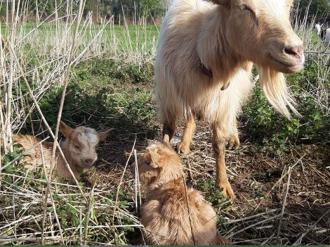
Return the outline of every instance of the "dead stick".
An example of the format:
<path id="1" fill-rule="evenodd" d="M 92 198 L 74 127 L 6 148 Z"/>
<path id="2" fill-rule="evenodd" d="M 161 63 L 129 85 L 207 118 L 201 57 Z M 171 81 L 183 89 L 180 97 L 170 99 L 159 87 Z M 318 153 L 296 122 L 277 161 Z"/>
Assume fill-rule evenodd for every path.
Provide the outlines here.
<path id="1" fill-rule="evenodd" d="M 286 192 L 284 198 L 281 212 L 281 216 L 278 227 L 277 233 L 277 237 L 279 237 L 281 230 L 282 222 L 285 210 L 287 200 L 288 192 L 289 194 L 290 181 L 291 177 L 292 169 L 293 168 L 289 167 L 288 174 L 287 184 L 286 188 Z"/>

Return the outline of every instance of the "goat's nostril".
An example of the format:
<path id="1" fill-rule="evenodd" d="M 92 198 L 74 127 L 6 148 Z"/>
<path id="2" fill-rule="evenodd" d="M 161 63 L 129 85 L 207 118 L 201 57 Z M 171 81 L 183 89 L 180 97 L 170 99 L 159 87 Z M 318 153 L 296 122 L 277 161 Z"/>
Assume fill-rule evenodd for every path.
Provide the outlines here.
<path id="1" fill-rule="evenodd" d="M 301 57 L 303 52 L 303 47 L 301 46 L 291 46 L 289 47 L 290 46 L 284 48 L 284 53 L 291 56 Z"/>
<path id="2" fill-rule="evenodd" d="M 94 163 L 94 160 L 92 159 L 87 159 L 86 158 L 85 163 L 89 165 Z"/>

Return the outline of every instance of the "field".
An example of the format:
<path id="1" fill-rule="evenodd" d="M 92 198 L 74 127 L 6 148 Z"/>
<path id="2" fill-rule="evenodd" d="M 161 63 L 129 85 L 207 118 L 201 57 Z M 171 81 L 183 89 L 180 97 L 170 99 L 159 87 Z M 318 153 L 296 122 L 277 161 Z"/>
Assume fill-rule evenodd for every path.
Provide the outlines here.
<path id="1" fill-rule="evenodd" d="M 118 26 L 110 20 L 96 26 L 88 19 L 82 19 L 79 15 L 75 20 L 65 20 L 57 19 L 43 23 L 20 23 L 1 26 L 2 44 L 0 51 L 1 73 L 1 137 L 3 141 L 0 152 L 0 244 L 82 244 L 99 245 L 143 243 L 143 228 L 139 222 L 138 213 L 143 198 L 137 174 L 138 166 L 137 158 L 151 140 L 159 139 L 161 127 L 157 115 L 157 108 L 153 98 L 153 59 L 159 30 L 157 26 L 142 24 Z M 187 183 L 202 192 L 215 208 L 219 216 L 218 224 L 220 233 L 236 244 L 330 244 L 330 114 L 329 95 L 330 85 L 329 50 L 313 32 L 312 24 L 296 25 L 296 29 L 305 42 L 307 59 L 306 67 L 303 72 L 287 77 L 298 104 L 298 109 L 302 116 L 287 121 L 270 107 L 257 83 L 254 91 L 240 118 L 241 146 L 238 150 L 228 150 L 226 155 L 229 177 L 237 196 L 236 200 L 231 204 L 214 185 L 215 170 L 210 131 L 206 123 L 199 122 L 191 154 L 182 157 L 186 166 Z M 41 169 L 28 174 L 21 163 L 22 155 L 19 147 L 11 145 L 11 136 L 15 133 L 36 134 L 41 140 L 58 135 L 55 130 L 58 116 L 71 126 L 86 125 L 99 130 L 113 128 L 107 142 L 98 147 L 99 159 L 95 168 L 87 172 L 85 181 L 78 184 L 67 184 L 63 182 L 50 182 Z M 174 145 L 182 134 L 182 123 L 174 139 Z"/>

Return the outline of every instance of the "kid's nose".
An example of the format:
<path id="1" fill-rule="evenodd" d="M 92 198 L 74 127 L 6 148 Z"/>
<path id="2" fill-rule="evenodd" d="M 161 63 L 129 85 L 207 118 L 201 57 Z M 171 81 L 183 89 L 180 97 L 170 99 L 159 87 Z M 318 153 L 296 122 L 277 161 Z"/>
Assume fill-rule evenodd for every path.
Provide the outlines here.
<path id="1" fill-rule="evenodd" d="M 87 166 L 91 166 L 95 163 L 96 159 L 85 159 L 85 165 Z"/>

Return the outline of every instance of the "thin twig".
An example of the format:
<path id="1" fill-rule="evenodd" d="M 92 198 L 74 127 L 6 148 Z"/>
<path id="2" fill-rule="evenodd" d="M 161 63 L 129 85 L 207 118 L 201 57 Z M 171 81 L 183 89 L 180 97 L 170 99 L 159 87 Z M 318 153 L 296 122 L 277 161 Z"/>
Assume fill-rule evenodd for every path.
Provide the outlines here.
<path id="1" fill-rule="evenodd" d="M 320 218 L 310 227 L 305 232 L 301 234 L 299 238 L 295 241 L 293 245 L 301 245 L 302 240 L 309 232 L 313 230 L 316 226 L 326 215 L 330 214 L 330 209 L 329 209 L 323 214 L 322 214 Z"/>
<path id="2" fill-rule="evenodd" d="M 286 190 L 284 197 L 281 213 L 280 215 L 281 215 L 277 231 L 277 237 L 281 236 L 280 235 L 282 224 L 282 222 L 285 210 L 287 199 L 289 191 L 291 175 L 292 171 L 292 167 L 289 167 L 288 172 L 288 177 L 287 181 Z"/>
<path id="3" fill-rule="evenodd" d="M 134 153 L 136 142 L 137 138 L 135 137 L 134 143 L 128 158 L 125 165 L 124 169 L 121 176 L 120 181 L 117 187 L 116 197 L 115 201 L 115 205 L 113 213 L 113 222 L 114 222 L 117 209 L 118 209 L 118 205 L 119 195 L 121 187 L 129 162 Z"/>

